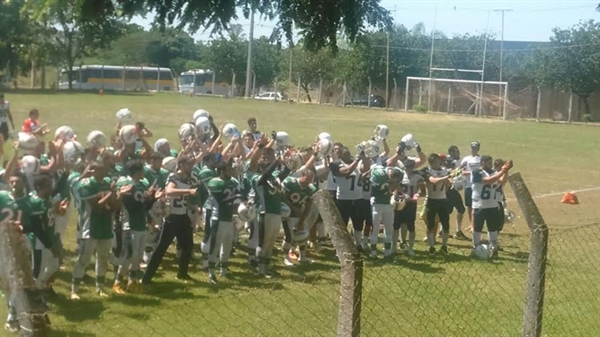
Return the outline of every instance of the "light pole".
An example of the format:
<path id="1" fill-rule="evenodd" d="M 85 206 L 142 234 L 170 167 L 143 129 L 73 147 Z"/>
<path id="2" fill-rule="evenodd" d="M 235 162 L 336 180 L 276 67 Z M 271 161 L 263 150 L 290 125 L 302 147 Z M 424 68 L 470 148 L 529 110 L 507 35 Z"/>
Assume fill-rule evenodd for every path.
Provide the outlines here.
<path id="1" fill-rule="evenodd" d="M 500 73 L 499 77 L 500 77 L 499 81 L 502 82 L 503 80 L 503 53 L 504 47 L 503 49 L 504 37 L 504 22 L 505 12 L 510 12 L 514 10 L 510 9 L 497 9 L 493 11 L 496 12 L 501 12 L 502 14 L 502 20 L 501 39 L 501 43 L 500 64 Z"/>
<path id="2" fill-rule="evenodd" d="M 247 66 L 246 71 L 245 97 L 247 98 L 251 97 L 252 75 L 253 71 L 252 70 L 252 52 L 253 42 L 254 20 L 254 10 L 252 9 L 250 16 L 250 28 L 248 46 Z"/>

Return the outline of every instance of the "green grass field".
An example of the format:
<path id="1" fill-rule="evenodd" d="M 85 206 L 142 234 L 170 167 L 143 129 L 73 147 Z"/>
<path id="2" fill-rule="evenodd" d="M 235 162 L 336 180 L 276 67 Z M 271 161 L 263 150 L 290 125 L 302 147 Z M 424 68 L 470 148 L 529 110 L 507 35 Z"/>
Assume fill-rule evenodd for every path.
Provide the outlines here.
<path id="1" fill-rule="evenodd" d="M 186 97 L 173 95 L 45 94 L 22 92 L 7 94 L 15 120 L 20 124 L 33 106 L 41 110 L 41 120 L 54 129 L 65 124 L 74 127 L 82 140 L 90 130 L 98 129 L 110 133 L 117 121 L 114 115 L 119 108 L 129 107 L 136 121 L 144 121 L 156 136 L 176 141 L 178 127 L 200 108 L 210 111 L 218 124 L 232 122 L 244 129 L 248 117 L 256 117 L 261 131 L 282 130 L 289 132 L 295 146 L 309 145 L 318 133 L 326 131 L 351 148 L 370 137 L 376 123 L 390 126 L 392 145 L 408 132 L 414 134 L 426 152 L 445 152 L 450 144 L 458 145 L 465 155 L 471 140 L 481 141 L 483 154 L 515 161 L 515 172 L 521 172 L 551 230 L 544 325 L 544 336 L 591 336 L 600 334 L 600 323 L 595 317 L 600 308 L 600 268 L 600 245 L 597 235 L 600 225 L 600 176 L 600 131 L 599 127 L 512 122 L 433 114 L 404 113 L 282 103 Z M 145 289 L 146 293 L 101 299 L 93 293 L 93 278 L 88 278 L 80 302 L 68 301 L 70 273 L 75 257 L 74 216 L 66 245 L 69 252 L 65 261 L 66 268 L 55 286 L 61 297 L 50 300 L 55 336 L 209 336 L 275 336 L 288 335 L 333 336 L 336 331 L 339 290 L 339 266 L 331 247 L 315 256 L 313 265 L 283 271 L 280 279 L 261 280 L 245 266 L 245 252 L 239 252 L 233 263 L 234 279 L 210 287 L 195 260 L 191 275 L 199 281 L 185 284 L 175 279 L 174 253 L 167 255 L 154 285 Z M 468 259 L 469 247 L 463 242 L 450 239 L 450 256 L 428 257 L 425 243 L 416 243 L 417 258 L 409 259 L 401 253 L 391 264 L 365 260 L 363 296 L 362 331 L 365 336 L 520 336 L 529 240 L 526 223 L 519 217 L 513 225 L 507 225 L 500 238 L 504 250 L 497 261 L 485 262 Z M 572 206 L 560 204 L 561 193 L 568 190 L 587 190 L 578 194 L 581 205 Z M 418 239 L 424 236 L 424 223 L 417 222 Z M 511 201 L 508 207 L 520 215 L 516 201 Z M 511 190 L 507 188 L 508 198 L 513 198 Z M 87 275 L 94 276 L 91 267 Z"/>

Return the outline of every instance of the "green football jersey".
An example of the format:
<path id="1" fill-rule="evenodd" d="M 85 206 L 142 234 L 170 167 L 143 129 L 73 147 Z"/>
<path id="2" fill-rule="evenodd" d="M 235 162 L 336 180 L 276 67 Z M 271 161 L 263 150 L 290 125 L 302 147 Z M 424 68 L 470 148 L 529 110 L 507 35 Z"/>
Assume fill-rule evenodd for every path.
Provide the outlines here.
<path id="1" fill-rule="evenodd" d="M 24 232 L 27 233 L 33 249 L 44 249 L 42 241 L 50 245 L 52 244 L 55 236 L 54 225 L 55 223 L 53 203 L 51 198 L 39 198 L 35 193 L 31 193 L 25 197 L 18 199 L 17 203 L 22 211 L 22 220 Z M 41 228 L 38 236 L 33 232 L 35 227 Z"/>
<path id="2" fill-rule="evenodd" d="M 209 181 L 216 177 L 217 175 L 215 171 L 205 166 L 199 171 L 198 178 L 200 181 L 199 188 L 199 192 L 200 197 L 203 202 L 203 208 L 208 210 L 213 208 L 211 197 L 209 199 L 208 185 Z"/>
<path id="3" fill-rule="evenodd" d="M 278 172 L 273 172 L 272 176 L 267 179 L 265 183 L 261 186 L 257 185 L 262 175 L 256 174 L 253 178 L 253 184 L 255 191 L 260 203 L 259 208 L 259 212 L 264 215 L 265 213 L 279 215 L 281 214 L 281 205 L 283 192 L 281 187 L 276 180 L 276 176 L 278 175 Z"/>
<path id="4" fill-rule="evenodd" d="M 127 175 L 123 173 L 124 169 L 121 165 L 117 164 L 114 168 L 110 169 L 105 180 L 108 178 L 110 182 L 109 184 L 110 186 L 110 183 L 114 182 L 116 183 L 120 177 L 125 176 Z"/>
<path id="5" fill-rule="evenodd" d="M 41 167 L 42 166 L 47 166 L 49 164 L 49 160 L 50 160 L 47 154 L 43 153 L 45 154 L 40 155 L 39 162 Z"/>
<path id="6" fill-rule="evenodd" d="M 69 183 L 70 172 L 67 170 L 60 170 L 55 173 L 54 177 L 55 181 L 55 195 L 59 195 L 60 200 L 66 199 L 71 202 L 70 184 Z"/>
<path id="7" fill-rule="evenodd" d="M 124 186 L 133 185 L 133 188 L 129 194 L 123 196 L 122 201 L 124 207 L 122 207 L 121 214 L 122 222 L 125 230 L 130 229 L 136 231 L 145 231 L 147 222 L 147 211 L 145 201 L 145 196 L 150 186 L 147 180 L 143 179 L 136 183 L 131 177 L 121 177 L 117 182 L 117 190 Z"/>
<path id="8" fill-rule="evenodd" d="M 169 173 L 166 169 L 161 168 L 158 170 L 154 170 L 147 165 L 145 168 L 145 178 L 148 182 L 150 186 L 156 186 L 157 189 L 165 189 L 166 183 Z"/>
<path id="9" fill-rule="evenodd" d="M 94 208 L 89 201 L 99 197 L 99 193 L 110 191 L 110 177 L 98 182 L 95 178 L 91 177 L 80 181 L 78 185 L 78 194 L 81 201 L 80 210 L 80 222 L 81 238 L 86 239 L 90 238 L 95 239 L 110 239 L 113 237 L 112 224 L 112 212 L 106 208 Z"/>
<path id="10" fill-rule="evenodd" d="M 216 213 L 219 221 L 231 222 L 233 221 L 234 207 L 234 202 L 238 197 L 238 181 L 233 178 L 229 180 L 224 180 L 218 177 L 217 177 L 210 180 L 208 184 L 208 189 L 211 197 L 214 201 L 213 206 L 213 217 Z M 214 211 L 216 207 L 217 212 Z"/>
<path id="11" fill-rule="evenodd" d="M 287 177 L 284 181 L 282 185 L 287 199 L 291 202 L 294 207 L 300 208 L 304 207 L 306 202 L 317 190 L 315 186 L 311 184 L 307 188 L 302 188 L 297 178 L 291 177 Z"/>
<path id="12" fill-rule="evenodd" d="M 370 183 L 371 181 L 371 186 L 372 204 L 390 204 L 391 194 L 389 188 L 390 179 L 387 173 L 387 168 L 382 166 L 378 166 L 372 169 Z"/>
<path id="13" fill-rule="evenodd" d="M 196 188 L 197 190 L 196 194 L 188 197 L 188 203 L 191 203 L 192 205 L 201 206 L 206 200 L 206 195 L 202 193 L 201 188 L 202 185 L 201 180 L 201 170 L 196 164 L 193 168 L 191 176 L 193 184 L 191 188 Z"/>
<path id="14" fill-rule="evenodd" d="M 15 220 L 17 216 L 18 212 L 18 206 L 15 200 L 8 191 L 0 191 L 0 222 Z"/>

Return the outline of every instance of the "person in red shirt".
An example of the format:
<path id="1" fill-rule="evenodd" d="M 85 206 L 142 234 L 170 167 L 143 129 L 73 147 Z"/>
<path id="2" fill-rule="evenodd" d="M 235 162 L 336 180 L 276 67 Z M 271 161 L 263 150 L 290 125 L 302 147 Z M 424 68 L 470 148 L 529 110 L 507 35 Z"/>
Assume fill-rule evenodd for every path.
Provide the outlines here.
<path id="1" fill-rule="evenodd" d="M 40 137 L 47 133 L 48 131 L 45 124 L 40 125 L 38 118 L 39 118 L 39 112 L 36 108 L 29 111 L 29 119 L 25 120 L 22 126 L 22 132 L 29 133 Z"/>

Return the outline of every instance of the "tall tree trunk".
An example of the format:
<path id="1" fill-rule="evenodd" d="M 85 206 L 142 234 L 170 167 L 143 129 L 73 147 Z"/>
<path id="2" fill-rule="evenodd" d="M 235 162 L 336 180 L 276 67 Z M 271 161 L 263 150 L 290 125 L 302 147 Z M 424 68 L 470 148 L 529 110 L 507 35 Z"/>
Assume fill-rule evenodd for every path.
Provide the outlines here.
<path id="1" fill-rule="evenodd" d="M 305 92 L 307 96 L 308 102 L 311 103 L 312 101 L 309 93 L 309 89 L 307 84 L 301 83 L 301 86 Z"/>
<path id="2" fill-rule="evenodd" d="M 583 96 L 582 98 L 584 103 L 585 111 L 585 118 L 589 118 L 591 120 L 584 120 L 587 121 L 591 121 L 592 119 L 592 117 L 590 111 L 590 107 L 589 103 L 588 96 Z"/>
<path id="3" fill-rule="evenodd" d="M 30 82 L 31 89 L 34 89 L 36 85 L 36 61 L 34 57 L 31 62 L 31 71 L 30 78 L 31 84 Z"/>
<path id="4" fill-rule="evenodd" d="M 45 89 L 46 87 L 46 70 L 44 64 L 42 64 L 41 71 L 41 76 L 40 81 L 41 89 Z M 58 79 L 57 82 L 58 84 Z"/>

